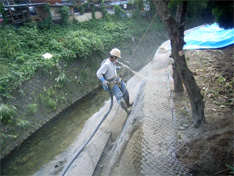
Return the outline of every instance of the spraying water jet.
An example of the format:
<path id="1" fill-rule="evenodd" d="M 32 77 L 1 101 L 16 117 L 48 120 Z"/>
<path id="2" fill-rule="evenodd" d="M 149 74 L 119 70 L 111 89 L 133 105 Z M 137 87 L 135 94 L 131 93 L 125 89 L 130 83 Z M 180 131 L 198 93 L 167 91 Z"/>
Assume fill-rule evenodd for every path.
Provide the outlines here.
<path id="1" fill-rule="evenodd" d="M 118 63 L 123 67 L 131 71 L 132 73 L 140 78 L 144 78 L 144 76 L 135 71 L 128 66 L 126 65 L 121 62 L 117 61 L 117 63 Z M 130 62 L 126 61 L 128 65 Z"/>

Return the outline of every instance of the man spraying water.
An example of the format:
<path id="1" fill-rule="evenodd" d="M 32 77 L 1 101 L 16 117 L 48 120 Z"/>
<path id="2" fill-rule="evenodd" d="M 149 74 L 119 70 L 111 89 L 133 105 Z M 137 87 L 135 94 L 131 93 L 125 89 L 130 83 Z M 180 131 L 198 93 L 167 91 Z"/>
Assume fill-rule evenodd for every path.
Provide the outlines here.
<path id="1" fill-rule="evenodd" d="M 129 101 L 129 94 L 125 84 L 121 78 L 117 76 L 117 70 L 116 72 L 117 67 L 116 64 L 119 63 L 117 58 L 121 58 L 121 52 L 119 49 L 115 48 L 113 49 L 112 49 L 110 53 L 110 57 L 104 60 L 101 65 L 97 72 L 97 77 L 102 81 L 104 89 L 107 89 L 109 85 L 111 89 L 116 98 L 117 101 L 124 110 L 129 114 L 130 112 L 131 111 L 127 108 L 131 107 L 131 105 Z M 128 68 L 129 67 L 125 65 L 121 63 L 120 62 L 121 66 Z"/>

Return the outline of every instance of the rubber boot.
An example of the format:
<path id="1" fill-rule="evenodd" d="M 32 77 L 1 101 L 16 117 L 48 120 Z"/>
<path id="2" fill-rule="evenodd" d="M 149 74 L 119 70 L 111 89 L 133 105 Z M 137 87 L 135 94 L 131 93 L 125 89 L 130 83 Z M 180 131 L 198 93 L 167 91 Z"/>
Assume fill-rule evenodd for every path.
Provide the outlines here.
<path id="1" fill-rule="evenodd" d="M 129 98 L 129 96 L 127 96 L 125 100 L 127 107 L 130 108 L 131 107 L 133 103 L 130 103 Z"/>
<path id="2" fill-rule="evenodd" d="M 131 111 L 129 111 L 127 106 L 124 100 L 122 100 L 121 99 L 120 104 L 123 110 L 124 109 L 129 115 Z"/>

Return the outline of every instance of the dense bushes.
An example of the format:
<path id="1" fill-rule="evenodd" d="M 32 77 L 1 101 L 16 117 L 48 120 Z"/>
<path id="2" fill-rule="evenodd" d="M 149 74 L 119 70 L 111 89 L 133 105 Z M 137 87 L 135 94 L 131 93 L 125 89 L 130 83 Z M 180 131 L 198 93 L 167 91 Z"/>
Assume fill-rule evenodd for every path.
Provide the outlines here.
<path id="1" fill-rule="evenodd" d="M 83 59 L 89 56 L 93 53 L 103 53 L 104 51 L 104 45 L 100 37 L 94 33 L 90 33 L 89 31 L 85 30 L 78 30 L 80 31 L 75 31 L 70 33 L 69 35 L 65 36 L 63 41 L 62 44 L 63 47 L 71 51 L 75 54 L 75 58 L 82 59 Z"/>
<path id="2" fill-rule="evenodd" d="M 0 62 L 2 69 L 8 71 L 4 73 L 1 71 L 0 85 L 1 99 L 5 99 L 10 97 L 11 90 L 12 90 L 20 86 L 23 82 L 27 80 L 40 68 L 46 69 L 46 68 L 55 66 L 59 59 L 63 59 L 67 60 L 76 59 L 84 60 L 93 53 L 101 55 L 107 50 L 114 46 L 122 45 L 134 36 L 141 34 L 147 28 L 147 22 L 127 19 L 117 20 L 119 19 L 113 19 L 112 21 L 94 20 L 81 24 L 72 24 L 64 26 L 52 25 L 49 30 L 41 30 L 34 22 L 18 28 L 6 26 L 1 27 L 0 34 L 1 41 L 0 44 Z M 51 53 L 54 57 L 49 60 L 45 60 L 42 55 L 46 53 Z"/>

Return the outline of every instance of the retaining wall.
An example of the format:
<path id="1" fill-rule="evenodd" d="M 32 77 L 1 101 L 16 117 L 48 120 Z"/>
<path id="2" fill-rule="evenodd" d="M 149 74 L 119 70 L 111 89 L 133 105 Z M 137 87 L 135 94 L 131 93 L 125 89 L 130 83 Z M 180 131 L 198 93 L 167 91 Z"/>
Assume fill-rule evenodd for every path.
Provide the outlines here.
<path id="1" fill-rule="evenodd" d="M 65 70 L 65 74 L 67 78 L 63 83 L 58 83 L 56 80 L 60 74 L 56 68 L 46 71 L 39 70 L 32 79 L 22 84 L 22 86 L 18 89 L 13 91 L 13 98 L 8 103 L 16 107 L 17 109 L 17 117 L 30 121 L 30 126 L 26 129 L 18 129 L 16 133 L 17 134 L 16 138 L 12 138 L 7 140 L 5 146 L 1 148 L 1 159 L 5 157 L 9 153 L 19 144 L 44 124 L 61 112 L 76 101 L 86 95 L 99 86 L 99 81 L 94 73 L 99 65 L 102 59 L 100 58 L 92 59 L 93 64 L 97 67 L 91 67 L 79 61 L 75 61 L 69 66 Z M 38 108 L 37 112 L 33 113 L 29 113 L 29 106 L 33 104 L 37 104 Z M 4 103 L 0 99 L 0 104 Z M 62 65 L 64 63 L 59 63 Z"/>

